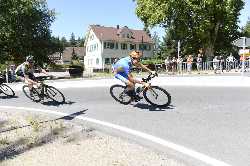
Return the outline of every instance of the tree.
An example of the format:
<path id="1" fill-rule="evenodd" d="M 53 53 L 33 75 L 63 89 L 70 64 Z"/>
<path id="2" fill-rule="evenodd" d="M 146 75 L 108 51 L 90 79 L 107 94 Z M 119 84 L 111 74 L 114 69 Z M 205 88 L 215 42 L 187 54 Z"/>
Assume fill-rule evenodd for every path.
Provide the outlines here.
<path id="1" fill-rule="evenodd" d="M 206 56 L 212 57 L 215 52 L 225 48 L 231 46 L 231 42 L 239 36 L 237 23 L 239 18 L 240 12 L 244 5 L 244 0 L 181 0 L 175 1 L 153 0 L 135 0 L 137 4 L 136 13 L 139 18 L 143 21 L 145 25 L 152 26 L 159 25 L 166 28 L 172 35 L 175 39 L 183 41 L 182 46 L 186 47 L 185 51 L 186 49 L 188 52 L 191 44 L 193 45 L 190 47 L 197 47 L 204 48 Z"/>
<path id="2" fill-rule="evenodd" d="M 49 28 L 55 17 L 54 11 L 48 9 L 47 4 L 45 0 L 11 0 L 13 1 L 5 0 L 1 0 L 0 3 L 0 51 L 1 55 L 5 54 L 4 59 L 9 60 L 22 61 L 26 56 L 30 54 L 34 55 L 37 60 L 41 62 L 47 60 L 47 56 L 50 51 L 50 47 L 47 47 L 52 44 L 51 37 L 51 33 Z"/>
<path id="3" fill-rule="evenodd" d="M 71 33 L 71 36 L 69 41 L 70 43 L 71 48 L 72 47 L 76 46 L 77 42 L 75 38 L 75 37 L 74 33 Z"/>
<path id="4" fill-rule="evenodd" d="M 243 36 L 248 37 L 250 37 L 250 18 L 248 18 L 248 20 L 246 24 L 243 28 Z"/>
<path id="5" fill-rule="evenodd" d="M 154 34 L 152 38 L 152 39 L 154 43 L 154 49 L 153 47 L 154 51 L 154 55 L 158 55 L 160 52 L 160 39 L 157 33 L 158 32 L 154 32 Z"/>

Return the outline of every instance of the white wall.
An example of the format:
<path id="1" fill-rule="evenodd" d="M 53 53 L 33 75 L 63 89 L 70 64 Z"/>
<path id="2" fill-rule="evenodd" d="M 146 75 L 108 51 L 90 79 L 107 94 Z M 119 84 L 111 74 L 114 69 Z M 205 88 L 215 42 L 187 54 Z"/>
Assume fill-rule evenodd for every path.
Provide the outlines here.
<path id="1" fill-rule="evenodd" d="M 100 40 L 98 39 L 92 30 L 90 30 L 88 36 L 85 49 L 86 53 L 85 57 L 84 58 L 84 64 L 86 68 L 102 68 L 102 59 L 101 54 L 102 48 Z M 99 60 L 99 64 L 98 62 Z"/>

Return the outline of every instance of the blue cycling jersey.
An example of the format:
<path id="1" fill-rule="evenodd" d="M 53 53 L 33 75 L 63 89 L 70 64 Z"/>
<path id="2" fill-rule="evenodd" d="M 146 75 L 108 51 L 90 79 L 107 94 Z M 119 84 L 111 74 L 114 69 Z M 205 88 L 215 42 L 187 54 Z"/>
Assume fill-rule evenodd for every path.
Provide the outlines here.
<path id="1" fill-rule="evenodd" d="M 114 69 L 118 69 L 119 70 L 120 68 L 123 70 L 118 71 L 118 72 L 117 74 L 121 75 L 126 78 L 128 78 L 128 74 L 131 72 L 132 66 L 131 58 L 130 57 L 127 57 L 123 58 L 118 61 L 114 64 Z"/>

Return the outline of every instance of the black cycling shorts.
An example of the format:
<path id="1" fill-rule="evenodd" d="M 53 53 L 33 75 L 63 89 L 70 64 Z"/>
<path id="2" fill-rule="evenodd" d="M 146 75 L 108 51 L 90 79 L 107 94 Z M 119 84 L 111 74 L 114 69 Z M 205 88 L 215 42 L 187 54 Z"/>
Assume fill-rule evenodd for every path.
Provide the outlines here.
<path id="1" fill-rule="evenodd" d="M 35 78 L 34 74 L 30 73 L 28 73 L 28 78 L 34 81 L 36 81 L 36 76 Z M 23 77 L 25 77 L 23 72 L 17 72 L 17 74 L 16 72 L 17 76 L 25 78 Z"/>

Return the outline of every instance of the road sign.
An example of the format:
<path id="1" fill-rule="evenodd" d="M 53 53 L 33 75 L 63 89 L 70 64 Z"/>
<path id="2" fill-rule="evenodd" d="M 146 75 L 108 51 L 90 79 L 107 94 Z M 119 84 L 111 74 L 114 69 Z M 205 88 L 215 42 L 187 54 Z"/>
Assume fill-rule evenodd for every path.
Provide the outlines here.
<path id="1" fill-rule="evenodd" d="M 250 38 L 242 37 L 238 39 L 234 41 L 233 40 L 233 44 L 238 47 L 249 47 L 250 45 Z M 245 46 L 244 44 L 245 42 Z"/>
<path id="2" fill-rule="evenodd" d="M 244 53 L 244 56 L 250 56 L 250 49 L 240 49 L 239 51 L 239 55 L 243 56 Z"/>

